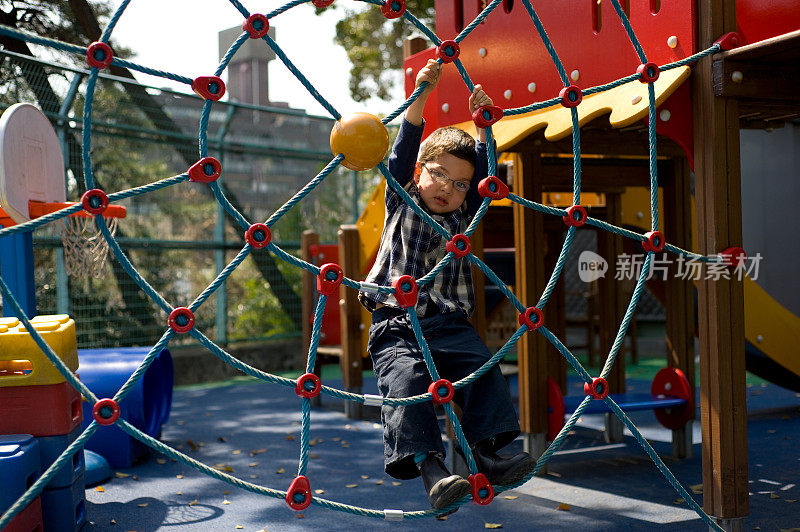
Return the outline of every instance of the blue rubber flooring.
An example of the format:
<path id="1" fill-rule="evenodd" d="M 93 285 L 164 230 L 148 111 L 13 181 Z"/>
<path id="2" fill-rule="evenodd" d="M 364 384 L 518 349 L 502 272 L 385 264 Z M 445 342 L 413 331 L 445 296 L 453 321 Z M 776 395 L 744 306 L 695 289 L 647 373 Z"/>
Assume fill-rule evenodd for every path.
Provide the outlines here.
<path id="1" fill-rule="evenodd" d="M 674 531 L 708 530 L 706 525 L 690 510 L 629 433 L 622 444 L 606 444 L 602 436 L 603 415 L 585 416 L 549 463 L 547 474 L 499 496 L 488 507 L 468 503 L 445 520 L 427 519 L 396 523 L 329 510 L 314 505 L 299 513 L 290 510 L 282 499 L 260 496 L 232 486 L 155 453 L 102 485 L 103 491 L 87 488 L 88 530 L 141 531 L 173 531 L 416 530 L 472 530 L 501 527 L 505 530 Z M 285 491 L 297 472 L 299 452 L 300 401 L 293 391 L 283 386 L 245 382 L 237 385 L 176 389 L 170 421 L 163 427 L 162 440 L 208 465 L 228 471 L 238 478 Z M 345 418 L 339 402 L 324 395 L 322 407 L 312 408 L 311 453 L 307 475 L 316 497 L 373 509 L 428 510 L 429 506 L 420 479 L 400 482 L 383 474 L 381 426 L 373 420 L 355 421 Z M 743 530 L 785 530 L 800 527 L 800 395 L 771 385 L 748 388 L 751 509 Z M 691 492 L 701 483 L 699 422 L 694 425 L 694 458 L 679 461 L 671 458 L 671 433 L 659 426 L 652 412 L 634 412 L 631 417 L 681 483 Z M 633 391 L 648 391 L 649 383 L 630 380 Z M 376 393 L 375 383 L 367 381 L 364 392 Z M 701 503 L 703 494 L 692 494 Z M 580 383 L 570 382 L 577 391 Z"/>

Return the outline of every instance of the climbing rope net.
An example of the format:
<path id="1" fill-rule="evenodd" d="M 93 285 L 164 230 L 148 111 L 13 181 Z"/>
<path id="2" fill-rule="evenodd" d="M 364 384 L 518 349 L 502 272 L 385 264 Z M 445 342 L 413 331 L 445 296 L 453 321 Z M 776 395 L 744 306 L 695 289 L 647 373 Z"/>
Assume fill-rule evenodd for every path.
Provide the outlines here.
<path id="1" fill-rule="evenodd" d="M 168 327 L 138 368 L 112 398 L 99 399 L 71 372 L 37 332 L 2 279 L 0 285 L 4 301 L 15 311 L 33 339 L 68 382 L 93 404 L 93 421 L 32 486 L 0 517 L 0 529 L 37 497 L 57 471 L 79 451 L 99 426 L 115 424 L 123 431 L 169 457 L 234 486 L 262 495 L 285 499 L 289 506 L 298 511 L 312 504 L 344 512 L 389 520 L 417 519 L 436 515 L 471 500 L 487 505 L 496 494 L 520 486 L 546 465 L 592 400 L 602 400 L 626 426 L 671 485 L 708 526 L 721 531 L 676 478 L 609 393 L 606 380 L 618 355 L 645 282 L 654 253 L 664 250 L 703 262 L 733 265 L 741 258 L 735 250 L 705 257 L 668 244 L 658 229 L 656 145 L 656 120 L 649 120 L 649 150 L 651 231 L 642 235 L 588 216 L 580 204 L 581 182 L 580 132 L 577 109 L 583 97 L 638 80 L 648 85 L 649 117 L 656 116 L 654 83 L 662 71 L 688 65 L 725 47 L 719 42 L 699 53 L 676 62 L 661 66 L 649 62 L 618 0 L 610 0 L 642 64 L 636 73 L 612 82 L 584 90 L 570 84 L 567 73 L 529 0 L 521 0 L 548 52 L 564 86 L 558 97 L 514 109 L 481 108 L 472 116 L 478 127 L 486 127 L 489 176 L 480 183 L 482 203 L 464 234 L 451 235 L 410 198 L 381 161 L 377 166 L 387 182 L 421 218 L 448 241 L 446 256 L 428 273 L 417 280 L 405 275 L 389 286 L 377 286 L 347 278 L 338 264 L 313 265 L 291 255 L 271 241 L 270 227 L 325 179 L 346 157 L 337 153 L 327 166 L 263 223 L 251 223 L 227 199 L 217 181 L 223 171 L 219 162 L 208 154 L 207 131 L 211 107 L 226 91 L 221 75 L 239 48 L 249 39 L 262 39 L 323 107 L 338 121 L 342 118 L 335 108 L 320 94 L 267 33 L 270 19 L 309 0 L 293 0 L 268 14 L 252 14 L 237 0 L 229 0 L 245 19 L 242 33 L 232 44 L 212 76 L 191 78 L 142 66 L 114 56 L 109 44 L 111 33 L 131 0 L 122 1 L 98 41 L 85 48 L 0 26 L 2 34 L 86 57 L 91 69 L 87 80 L 82 143 L 86 193 L 78 204 L 27 222 L 0 230 L 0 237 L 32 230 L 84 210 L 91 215 L 115 257 L 140 288 L 168 315 Z M 249 376 L 292 388 L 303 399 L 298 474 L 286 492 L 248 482 L 206 465 L 145 434 L 119 416 L 119 404 L 174 336 L 188 333 L 216 356 Z M 412 511 L 367 509 L 312 496 L 306 472 L 308 467 L 311 399 L 321 393 L 366 405 L 407 405 L 429 401 L 442 405 L 451 423 L 470 470 L 471 495 L 445 509 Z M 493 487 L 479 471 L 450 401 L 454 391 L 470 384 L 491 369 L 530 331 L 538 331 L 557 349 L 585 383 L 586 396 L 524 480 L 512 485 Z M 199 160 L 187 172 L 142 186 L 109 194 L 95 187 L 91 157 L 93 100 L 99 71 L 111 64 L 189 84 L 205 100 L 199 126 Z M 206 182 L 220 204 L 245 232 L 245 244 L 236 256 L 188 307 L 173 307 L 138 273 L 121 249 L 102 214 L 108 204 L 187 182 Z M 305 374 L 294 380 L 266 373 L 233 357 L 194 326 L 194 313 L 250 254 L 264 250 L 317 276 L 318 296 Z M 324 308 L 341 284 L 353 289 L 394 295 L 406 311 L 433 381 L 427 393 L 411 397 L 394 398 L 352 393 L 326 386 L 313 374 Z M 577 228 L 586 224 L 640 242 L 647 253 L 634 290 L 610 352 L 599 376 L 593 378 L 564 344 L 544 325 L 543 311 L 560 275 Z M 467 260 L 481 270 L 504 294 L 520 313 L 520 327 L 480 369 L 453 384 L 439 377 L 414 309 L 418 288 L 429 284 L 452 260 Z M 559 104 L 571 110 L 574 163 L 573 205 L 566 209 L 555 208 L 514 195 L 495 175 L 497 163 L 491 125 L 504 116 L 521 114 Z M 493 200 L 505 197 L 532 210 L 563 218 L 568 229 L 554 269 L 536 306 L 526 307 L 484 262 L 470 252 L 469 239 Z M 470 92 L 474 85 L 458 56 L 460 44 L 502 1 L 493 0 L 456 38 L 444 42 L 405 8 L 405 0 L 361 0 L 379 6 L 387 18 L 403 17 L 436 45 L 438 62 L 454 64 Z M 421 84 L 398 109 L 381 120 L 385 125 L 397 118 L 425 89 Z M 334 0 L 311 0 L 318 9 L 329 6 Z"/>

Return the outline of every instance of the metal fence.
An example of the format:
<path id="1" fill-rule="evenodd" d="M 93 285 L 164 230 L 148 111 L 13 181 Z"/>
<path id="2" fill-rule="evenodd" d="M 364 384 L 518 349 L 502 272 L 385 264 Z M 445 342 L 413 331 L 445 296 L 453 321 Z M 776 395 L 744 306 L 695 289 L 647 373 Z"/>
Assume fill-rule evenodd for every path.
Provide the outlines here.
<path id="1" fill-rule="evenodd" d="M 223 176 L 220 181 L 230 202 L 252 222 L 263 221 L 315 176 L 333 156 L 327 148 L 333 120 L 285 107 L 265 107 L 232 102 L 215 103 L 208 128 L 209 154 L 223 162 Z M 244 245 L 241 231 L 212 197 L 206 184 L 186 183 L 125 201 L 128 216 L 119 222 L 117 240 L 143 277 L 174 306 L 189 304 Z M 100 75 L 93 111 L 92 151 L 93 167 L 98 186 L 110 193 L 185 172 L 198 158 L 197 138 L 202 100 L 194 95 L 146 85 L 121 77 Z M 50 225 L 34 233 L 36 291 L 39 314 L 68 313 L 76 318 L 79 347 L 102 347 L 152 344 L 163 332 L 166 318 L 111 258 L 101 279 L 66 276 L 61 240 Z M 196 315 L 199 328 L 217 343 L 301 334 L 300 272 L 265 253 L 253 253 Z M 65 185 L 68 200 L 76 201 L 84 191 L 81 149 L 85 70 L 0 50 L 0 111 L 19 101 L 34 103 L 49 117 L 60 139 L 65 166 Z M 339 224 L 353 222 L 357 216 L 359 195 L 378 176 L 341 169 L 327 177 L 325 181 L 273 227 L 273 241 L 297 256 L 300 236 L 304 229 L 315 229 L 324 241 L 334 241 Z"/>

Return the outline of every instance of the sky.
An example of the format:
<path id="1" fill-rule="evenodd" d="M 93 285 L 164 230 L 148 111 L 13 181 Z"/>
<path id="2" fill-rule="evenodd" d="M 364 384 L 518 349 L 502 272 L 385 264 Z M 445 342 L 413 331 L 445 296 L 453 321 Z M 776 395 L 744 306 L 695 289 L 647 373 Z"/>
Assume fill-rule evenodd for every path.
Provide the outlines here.
<path id="1" fill-rule="evenodd" d="M 243 17 L 228 0 L 133 0 L 126 9 L 112 34 L 112 42 L 117 42 L 137 52 L 133 62 L 193 78 L 199 75 L 211 75 L 219 64 L 217 33 L 221 30 L 242 25 Z M 354 102 L 349 95 L 348 84 L 350 64 L 344 49 L 333 42 L 336 21 L 344 15 L 344 8 L 329 9 L 321 16 L 315 15 L 311 3 L 297 6 L 272 19 L 269 24 L 276 29 L 276 42 L 323 96 L 342 114 L 358 111 L 387 114 L 402 103 L 402 87 L 397 90 L 397 96 L 390 102 L 373 99 L 368 102 Z M 279 60 L 270 61 L 269 72 L 270 101 L 289 103 L 291 107 L 306 110 L 311 114 L 330 116 Z M 243 0 L 242 4 L 252 13 L 267 13 L 282 6 L 286 0 L 253 1 Z M 142 82 L 186 91 L 190 88 L 183 84 L 136 74 Z M 359 2 L 336 0 L 344 6 L 362 10 L 369 5 Z M 122 0 L 112 0 L 115 9 Z"/>

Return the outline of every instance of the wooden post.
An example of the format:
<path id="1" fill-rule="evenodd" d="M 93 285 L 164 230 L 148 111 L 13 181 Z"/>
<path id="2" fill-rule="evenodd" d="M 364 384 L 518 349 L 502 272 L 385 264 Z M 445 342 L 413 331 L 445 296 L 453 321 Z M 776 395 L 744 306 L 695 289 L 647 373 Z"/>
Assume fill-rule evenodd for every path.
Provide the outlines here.
<path id="1" fill-rule="evenodd" d="M 340 288 L 340 300 L 335 302 L 340 305 L 342 355 L 340 361 L 343 378 L 344 389 L 353 393 L 361 393 L 363 382 L 362 368 L 363 364 L 363 352 L 361 338 L 361 307 L 357 297 L 357 291 L 342 284 Z M 361 274 L 359 266 L 359 243 L 357 225 L 341 225 L 338 232 L 338 241 L 340 257 L 340 264 L 346 277 L 358 279 Z M 361 419 L 361 404 L 345 400 L 345 414 L 350 418 Z"/>
<path id="2" fill-rule="evenodd" d="M 486 342 L 487 326 L 487 322 L 485 298 L 485 277 L 482 271 L 474 265 L 471 268 L 473 283 L 475 306 L 473 315 L 471 320 L 472 324 L 484 342 Z M 471 244 L 471 252 L 478 258 L 483 260 L 484 256 L 483 235 L 483 223 L 480 223 L 470 238 Z"/>
<path id="3" fill-rule="evenodd" d="M 551 295 L 545 310 L 547 317 L 546 327 L 566 345 L 566 294 L 564 278 L 563 270 Z M 554 270 L 559 254 L 564 242 L 566 225 L 557 217 L 549 216 L 545 221 L 547 244 L 547 251 L 544 258 L 544 268 L 546 275 L 550 275 Z M 556 383 L 560 386 L 563 395 L 567 394 L 567 363 L 562 354 L 551 344 L 547 341 L 547 363 L 548 367 L 547 374 L 555 379 Z"/>
<path id="4" fill-rule="evenodd" d="M 599 321 L 599 347 L 602 366 L 610 353 L 629 302 L 625 297 L 622 283 L 615 278 L 615 265 L 618 257 L 623 253 L 623 243 L 621 237 L 608 231 L 599 230 L 597 234 L 597 242 L 598 254 L 608 261 L 609 268 L 605 276 L 598 279 Z M 624 341 L 607 379 L 610 393 L 624 393 L 626 388 L 625 377 L 625 346 Z M 616 226 L 621 225 L 621 196 L 617 193 L 606 193 L 606 222 Z M 620 442 L 624 439 L 622 422 L 613 414 L 606 416 L 606 424 L 605 439 L 610 442 Z"/>
<path id="5" fill-rule="evenodd" d="M 694 354 L 695 308 L 692 279 L 685 276 L 686 268 L 679 272 L 675 255 L 669 254 L 669 263 L 665 286 L 667 365 L 681 370 L 690 382 L 690 388 L 693 392 L 696 387 Z M 669 176 L 664 176 L 664 211 L 663 215 L 665 239 L 672 244 L 683 249 L 693 249 L 691 231 L 691 207 L 690 172 L 687 158 L 672 159 Z M 692 454 L 692 420 L 686 426 L 673 432 L 673 455 L 678 458 L 690 458 Z"/>
<path id="6" fill-rule="evenodd" d="M 519 411 L 524 450 L 537 458 L 544 452 L 547 429 L 547 392 L 546 388 L 547 366 L 545 354 L 547 349 L 545 337 L 537 332 L 531 331 L 524 335 L 518 344 Z M 542 245 L 545 240 L 543 214 L 513 203 L 515 248 L 516 252 L 515 263 L 516 279 L 515 288 L 516 295 L 525 307 L 536 306 L 545 285 L 544 252 Z M 532 201 L 541 201 L 541 185 L 536 183 L 535 178 L 542 176 L 541 156 L 537 151 L 514 154 L 514 170 L 513 187 L 514 193 Z M 545 312 L 544 318 L 546 327 L 549 319 Z"/>
<path id="7" fill-rule="evenodd" d="M 700 381 L 704 509 L 728 528 L 741 528 L 741 519 L 749 513 L 747 435 L 745 379 L 743 288 L 741 281 L 720 279 L 698 281 L 698 315 L 700 346 Z M 741 187 L 739 137 L 739 107 L 736 100 L 723 97 L 715 98 L 712 85 L 712 56 L 698 62 L 694 69 L 693 88 L 694 155 L 695 167 L 695 197 L 697 220 L 697 249 L 702 254 L 715 254 L 730 246 L 742 246 L 741 215 Z M 736 0 L 697 0 L 698 49 L 705 48 L 726 32 L 736 31 Z"/>

